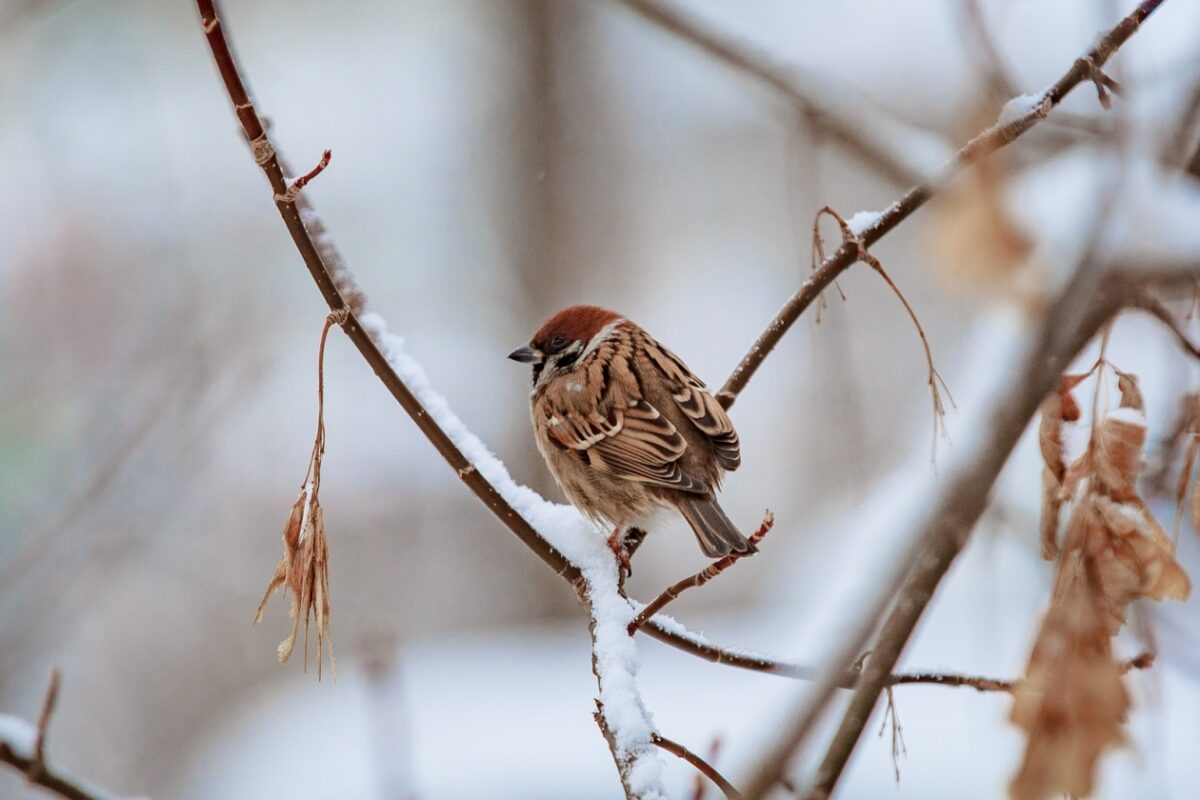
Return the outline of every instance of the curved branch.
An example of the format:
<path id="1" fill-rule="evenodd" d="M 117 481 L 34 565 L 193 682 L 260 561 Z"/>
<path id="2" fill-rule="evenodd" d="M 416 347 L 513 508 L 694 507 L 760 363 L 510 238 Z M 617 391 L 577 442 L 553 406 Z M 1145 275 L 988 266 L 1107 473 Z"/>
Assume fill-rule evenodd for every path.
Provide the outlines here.
<path id="1" fill-rule="evenodd" d="M 36 727 L 19 718 L 0 714 L 0 763 L 5 763 L 25 775 L 29 784 L 39 786 L 67 800 L 116 800 L 115 795 L 70 775 L 47 758 L 46 744 L 49 725 L 57 703 L 61 682 L 60 670 L 56 667 L 52 671 L 50 680 Z"/>
<path id="2" fill-rule="evenodd" d="M 1093 81 L 1096 73 L 1107 61 L 1137 30 L 1142 23 L 1164 0 L 1145 0 L 1073 65 L 1063 76 L 1044 92 L 1039 103 L 1025 114 L 1011 121 L 999 121 L 967 142 L 944 167 L 939 178 L 912 187 L 905 195 L 882 212 L 873 223 L 858 233 L 863 245 L 868 248 L 895 228 L 929 200 L 943 183 L 965 168 L 1009 144 L 1040 122 L 1079 84 Z M 838 276 L 858 260 L 858 247 L 843 245 L 813 273 L 787 302 L 750 349 L 717 395 L 724 407 L 729 408 L 764 361 L 799 317 Z"/>
<path id="3" fill-rule="evenodd" d="M 31 737 L 35 729 L 24 720 L 0 714 L 0 762 L 5 763 L 27 776 L 29 783 L 40 787 L 67 800 L 116 800 L 116 796 L 70 775 L 52 762 L 37 760 L 36 756 L 16 732 L 25 728 Z"/>
<path id="4" fill-rule="evenodd" d="M 710 780 L 720 789 L 728 800 L 740 800 L 741 794 L 718 771 L 699 756 L 684 746 L 660 735 L 656 735 L 651 739 L 654 744 L 688 763 Z"/>
<path id="5" fill-rule="evenodd" d="M 1143 292 L 1139 292 L 1131 297 L 1128 302 L 1129 307 L 1143 311 L 1153 316 L 1171 332 L 1180 346 L 1186 353 L 1194 358 L 1200 359 L 1200 347 L 1192 341 L 1171 313 L 1161 301 Z"/>
<path id="6" fill-rule="evenodd" d="M 313 279 L 332 311 L 346 310 L 345 333 L 388 390 L 464 482 L 504 524 L 547 565 L 578 590 L 583 587 L 581 571 L 531 525 L 472 464 L 411 391 L 374 338 L 358 320 L 369 304 L 303 192 L 288 194 L 287 165 L 271 141 L 249 95 L 226 35 L 214 0 L 197 0 L 204 32 L 238 120 L 271 187 L 279 213 Z M 795 679 L 812 680 L 819 674 L 815 668 L 756 653 L 719 646 L 670 622 L 655 617 L 640 628 L 646 635 L 688 654 L 713 663 Z M 996 681 L 984 678 L 964 679 L 949 675 L 942 680 L 922 679 L 909 675 L 891 675 L 896 684 L 929 683 L 956 686 Z M 848 671 L 834 677 L 834 688 L 854 688 L 858 674 Z"/>
<path id="7" fill-rule="evenodd" d="M 812 122 L 849 153 L 896 184 L 903 186 L 918 181 L 921 176 L 900 158 L 863 133 L 863 129 L 871 127 L 860 122 L 844 118 L 842 113 L 817 95 L 798 75 L 795 67 L 773 61 L 762 52 L 719 29 L 678 5 L 666 0 L 618 0 L 646 19 L 701 49 L 713 57 L 770 87 L 798 105 Z"/>

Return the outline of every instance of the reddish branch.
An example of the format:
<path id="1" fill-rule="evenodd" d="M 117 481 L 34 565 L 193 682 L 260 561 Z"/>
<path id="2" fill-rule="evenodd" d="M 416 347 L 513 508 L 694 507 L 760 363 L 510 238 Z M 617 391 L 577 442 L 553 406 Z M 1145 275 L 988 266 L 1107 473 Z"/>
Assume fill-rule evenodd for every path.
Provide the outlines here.
<path id="1" fill-rule="evenodd" d="M 282 196 L 277 195 L 275 200 L 285 203 L 294 203 L 302 189 L 328 166 L 332 155 L 331 150 L 326 149 L 320 161 L 312 170 L 298 178 L 289 186 Z"/>
<path id="2" fill-rule="evenodd" d="M 629 634 L 633 635 L 655 615 L 687 589 L 700 587 L 719 575 L 743 557 L 752 555 L 757 551 L 752 550 L 746 553 L 731 553 L 714 562 L 703 570 L 670 586 L 643 608 L 641 612 L 628 625 Z M 774 525 L 774 516 L 768 509 L 759 528 L 750 538 L 751 543 L 756 545 L 762 541 Z"/>
<path id="3" fill-rule="evenodd" d="M 197 0 L 206 39 L 246 138 L 271 187 L 279 213 L 313 279 L 332 311 L 345 311 L 344 332 L 395 399 L 461 479 L 501 522 L 561 577 L 575 585 L 580 579 L 580 571 L 546 540 L 481 475 L 428 414 L 356 319 L 367 304 L 319 219 L 302 194 L 287 202 L 286 167 L 269 137 L 248 92 L 228 42 L 215 0 Z M 799 679 L 811 679 L 816 672 L 813 668 L 763 656 L 731 651 L 665 627 L 652 620 L 641 629 L 647 635 L 701 659 L 743 669 Z M 853 687 L 855 678 L 848 672 L 841 676 L 837 686 Z"/>
<path id="4" fill-rule="evenodd" d="M 32 779 L 35 772 L 40 774 L 45 771 L 46 757 L 46 744 L 50 722 L 56 707 L 59 695 L 61 683 L 61 670 L 57 667 L 53 667 L 51 674 L 50 681 L 45 695 L 42 708 L 38 718 L 37 733 L 34 749 L 34 765 L 29 774 Z"/>
<path id="5" fill-rule="evenodd" d="M 1041 121 L 1080 83 L 1093 80 L 1105 63 L 1137 30 L 1142 23 L 1164 0 L 1145 0 L 1071 67 L 1055 84 L 1046 90 L 1040 103 L 1028 113 L 1009 122 L 996 124 L 977 135 L 959 150 L 935 180 L 917 185 L 885 210 L 874 223 L 861 232 L 859 238 L 863 246 L 870 247 L 924 205 L 945 182 L 963 169 L 1009 144 Z M 811 275 L 766 328 L 722 388 L 717 397 L 726 408 L 730 407 L 763 362 L 799 317 L 840 274 L 857 262 L 860 252 L 857 246 L 843 245 Z"/>
<path id="6" fill-rule="evenodd" d="M 113 800 L 110 794 L 69 775 L 49 761 L 46 754 L 46 746 L 48 730 L 58 699 L 62 676 L 56 666 L 52 673 L 36 728 L 35 738 L 32 747 L 20 741 L 10 741 L 0 734 L 0 763 L 5 763 L 24 774 L 29 783 L 43 788 L 50 792 L 68 800 Z"/>
<path id="7" fill-rule="evenodd" d="M 689 763 L 721 789 L 728 800 L 740 800 L 741 794 L 713 767 L 703 759 L 682 745 L 664 737 L 658 734 L 654 734 L 652 740 L 654 744 L 672 754 Z"/>

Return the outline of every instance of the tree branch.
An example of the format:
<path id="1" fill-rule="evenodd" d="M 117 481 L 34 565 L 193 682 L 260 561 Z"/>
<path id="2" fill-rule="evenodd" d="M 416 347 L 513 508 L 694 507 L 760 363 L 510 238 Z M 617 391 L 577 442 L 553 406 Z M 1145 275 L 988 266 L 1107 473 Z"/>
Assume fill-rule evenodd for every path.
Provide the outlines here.
<path id="1" fill-rule="evenodd" d="M 917 527 L 925 532 L 914 540 L 898 560 L 899 570 L 882 586 L 833 660 L 829 675 L 821 677 L 802 703 L 746 788 L 746 797 L 755 800 L 764 796 L 785 772 L 792 756 L 819 718 L 848 663 L 852 663 L 888 607 L 892 608 L 863 670 L 841 724 L 808 798 L 827 797 L 858 740 L 880 692 L 888 685 L 890 673 L 935 589 L 987 505 L 991 486 L 1037 409 L 1071 359 L 1120 306 L 1112 291 L 1099 292 L 1100 271 L 1089 263 L 1076 271 L 1075 277 L 1044 316 L 1038 334 L 1007 391 L 995 399 L 988 422 L 982 427 L 983 439 L 973 457 L 965 459 L 949 480 L 925 523 Z"/>
<path id="2" fill-rule="evenodd" d="M 682 745 L 659 735 L 655 735 L 652 740 L 655 745 L 669 752 L 690 764 L 715 784 L 724 794 L 728 800 L 740 800 L 741 794 L 713 767 L 700 757 Z"/>
<path id="3" fill-rule="evenodd" d="M 879 215 L 875 222 L 858 233 L 863 246 L 870 247 L 924 205 L 945 182 L 963 169 L 1011 143 L 1042 120 L 1080 83 L 1093 80 L 1097 70 L 1137 31 L 1143 22 L 1164 0 L 1144 0 L 1137 8 L 1103 37 L 1054 84 L 1043 93 L 1041 100 L 1031 111 L 1012 121 L 997 123 L 977 135 L 960 149 L 934 180 L 916 185 Z M 778 313 L 750 349 L 717 395 L 722 405 L 729 409 L 760 366 L 799 317 L 841 273 L 856 263 L 859 253 L 855 246 L 843 245 L 813 273 Z"/>
<path id="4" fill-rule="evenodd" d="M 811 121 L 846 151 L 894 183 L 902 186 L 920 181 L 921 176 L 913 168 L 862 131 L 871 127 L 858 121 L 846 119 L 840 111 L 824 100 L 799 76 L 796 67 L 774 61 L 752 45 L 742 42 L 670 0 L 618 0 L 643 17 L 735 69 L 770 87 L 799 106 Z"/>
<path id="5" fill-rule="evenodd" d="M 380 346 L 358 321 L 369 305 L 303 191 L 288 200 L 286 175 L 291 173 L 257 113 L 229 43 L 214 0 L 197 0 L 205 35 L 243 131 L 271 187 L 279 213 L 313 279 L 332 311 L 347 310 L 343 331 L 396 400 L 452 468 L 489 510 L 547 565 L 578 590 L 582 577 L 579 569 L 527 522 L 475 467 L 434 420 L 386 358 Z M 651 619 L 641 629 L 645 634 L 679 650 L 713 663 L 795 679 L 812 680 L 818 675 L 816 668 L 763 655 L 719 646 L 668 622 Z M 831 677 L 833 688 L 853 688 L 858 674 L 846 670 Z M 949 686 L 968 685 L 949 675 L 945 681 L 915 680 L 915 676 L 893 675 L 895 683 L 934 682 Z M 970 679 L 983 684 L 992 679 Z"/>
<path id="6" fill-rule="evenodd" d="M 29 784 L 39 786 L 67 800 L 118 800 L 111 793 L 72 776 L 49 760 L 46 754 L 47 733 L 58 699 L 61 680 L 60 672 L 57 667 L 53 670 L 36 728 L 18 717 L 0 714 L 0 763 L 5 763 L 25 775 Z"/>
<path id="7" fill-rule="evenodd" d="M 714 562 L 703 570 L 670 586 L 643 608 L 628 626 L 628 631 L 631 636 L 645 625 L 651 618 L 679 596 L 684 591 L 691 588 L 699 588 L 716 577 L 737 562 L 740 558 L 754 554 L 756 550 L 752 549 L 745 553 L 733 552 Z M 759 528 L 750 538 L 751 544 L 756 545 L 764 538 L 774 525 L 774 517 L 768 509 Z"/>
<path id="8" fill-rule="evenodd" d="M 1200 346 L 1193 343 L 1166 306 L 1156 298 L 1144 292 L 1138 292 L 1131 297 L 1128 302 L 1129 307 L 1144 311 L 1158 319 L 1174 336 L 1182 349 L 1194 358 L 1200 359 Z"/>

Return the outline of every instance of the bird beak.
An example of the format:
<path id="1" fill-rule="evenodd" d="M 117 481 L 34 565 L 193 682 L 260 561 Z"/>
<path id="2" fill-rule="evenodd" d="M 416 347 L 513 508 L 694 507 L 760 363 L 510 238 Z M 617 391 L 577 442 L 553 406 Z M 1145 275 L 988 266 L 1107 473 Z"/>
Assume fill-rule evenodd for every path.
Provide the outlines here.
<path id="1" fill-rule="evenodd" d="M 528 346 L 522 346 L 508 355 L 509 359 L 522 363 L 540 363 L 543 358 L 542 353 Z"/>

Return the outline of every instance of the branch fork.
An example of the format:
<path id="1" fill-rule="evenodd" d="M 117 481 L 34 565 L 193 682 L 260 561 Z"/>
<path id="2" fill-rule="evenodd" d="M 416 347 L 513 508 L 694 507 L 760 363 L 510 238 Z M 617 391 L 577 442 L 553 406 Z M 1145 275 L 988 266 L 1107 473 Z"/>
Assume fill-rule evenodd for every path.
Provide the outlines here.
<path id="1" fill-rule="evenodd" d="M 752 549 L 744 553 L 733 552 L 714 562 L 703 570 L 668 587 L 641 610 L 628 626 L 628 632 L 631 637 L 654 616 L 687 589 L 698 588 L 709 582 L 744 557 L 752 556 L 757 551 Z M 759 544 L 771 530 L 775 522 L 773 512 L 767 510 L 759 527 L 749 540 L 753 546 Z"/>

